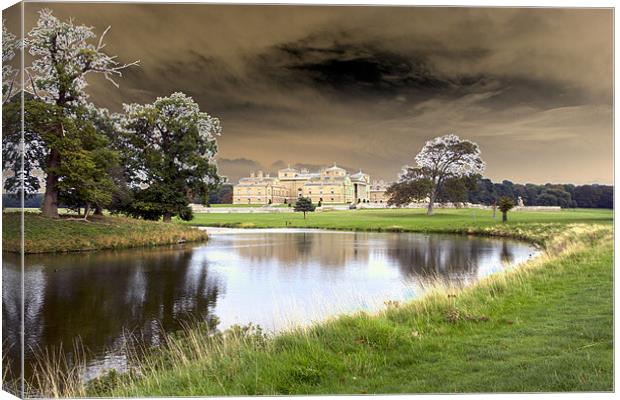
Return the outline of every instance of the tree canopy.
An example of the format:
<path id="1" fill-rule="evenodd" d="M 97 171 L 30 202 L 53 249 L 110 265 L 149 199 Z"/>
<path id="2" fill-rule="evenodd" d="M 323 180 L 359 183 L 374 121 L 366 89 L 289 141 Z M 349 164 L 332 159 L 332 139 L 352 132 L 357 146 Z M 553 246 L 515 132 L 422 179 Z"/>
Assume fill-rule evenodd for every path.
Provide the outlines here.
<path id="1" fill-rule="evenodd" d="M 15 73 L 7 63 L 14 59 L 17 42 L 14 36 L 3 27 L 3 169 L 14 171 L 5 181 L 5 190 L 23 190 L 34 195 L 42 186 L 33 172 L 40 169 L 45 177 L 45 191 L 42 204 L 42 215 L 57 218 L 59 203 L 74 209 L 85 208 L 85 219 L 92 208 L 100 212 L 104 207 L 138 217 L 170 221 L 173 215 L 186 219 L 191 218 L 190 199 L 200 198 L 206 204 L 209 192 L 219 183 L 214 158 L 217 152 L 216 138 L 221 132 L 219 120 L 200 110 L 193 99 L 180 92 L 158 98 L 152 105 L 125 104 L 123 113 L 113 114 L 88 102 L 86 75 L 93 73 L 100 74 L 117 87 L 115 77 L 122 77 L 122 70 L 137 63 L 122 64 L 105 51 L 104 39 L 110 26 L 97 38 L 92 28 L 56 18 L 49 9 L 42 9 L 36 24 L 22 44 L 32 57 L 32 64 L 26 68 L 25 102 L 10 96 Z M 24 108 L 23 133 L 21 113 Z"/>
<path id="2" fill-rule="evenodd" d="M 119 146 L 127 156 L 124 161 L 126 166 L 127 175 L 135 200 L 128 210 L 131 214 L 150 219 L 156 219 L 163 216 L 165 221 L 169 221 L 173 215 L 188 216 L 188 205 L 191 199 L 198 195 L 204 198 L 208 195 L 209 189 L 218 183 L 217 169 L 214 160 L 217 150 L 216 137 L 222 132 L 219 120 L 200 110 L 198 104 L 190 97 L 177 91 L 168 97 L 160 97 L 152 104 L 141 105 L 137 104 L 124 105 L 124 114 L 120 122 L 121 130 Z"/>
<path id="3" fill-rule="evenodd" d="M 399 205 L 408 203 L 412 201 L 428 201 L 427 215 L 432 215 L 434 203 L 438 201 L 461 201 L 466 199 L 466 188 L 471 184 L 466 178 L 481 174 L 485 168 L 485 164 L 481 157 L 481 153 L 477 144 L 468 140 L 464 140 L 453 134 L 449 134 L 429 140 L 415 158 L 416 167 L 404 166 L 398 182 L 388 189 L 389 203 Z"/>
<path id="4" fill-rule="evenodd" d="M 306 217 L 306 213 L 309 212 L 313 212 L 316 208 L 311 199 L 309 198 L 304 197 L 300 197 L 295 204 L 294 211 L 299 212 L 303 212 L 304 216 L 304 220 Z"/>
<path id="5" fill-rule="evenodd" d="M 503 196 L 499 198 L 498 203 L 498 207 L 499 209 L 502 213 L 502 221 L 505 222 L 507 221 L 507 215 L 508 211 L 512 209 L 515 205 L 513 199 L 509 197 L 505 196 Z"/>

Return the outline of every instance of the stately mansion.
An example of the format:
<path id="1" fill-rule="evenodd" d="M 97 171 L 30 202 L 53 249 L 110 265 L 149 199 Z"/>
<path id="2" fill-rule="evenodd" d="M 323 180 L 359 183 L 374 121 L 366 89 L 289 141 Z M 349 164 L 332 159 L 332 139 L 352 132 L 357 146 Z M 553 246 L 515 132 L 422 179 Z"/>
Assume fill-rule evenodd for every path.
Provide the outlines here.
<path id="1" fill-rule="evenodd" d="M 241 178 L 238 184 L 233 187 L 233 204 L 290 204 L 295 203 L 297 198 L 302 197 L 310 198 L 314 204 L 350 204 L 375 202 L 380 203 L 386 202 L 385 191 L 387 185 L 382 182 L 375 182 L 371 184 L 369 175 L 361 171 L 351 174 L 334 164 L 332 167 L 325 168 L 317 172 L 311 172 L 306 169 L 297 169 L 289 167 L 278 171 L 277 177 L 264 174 L 261 170 L 256 173 L 252 172 L 249 177 Z"/>

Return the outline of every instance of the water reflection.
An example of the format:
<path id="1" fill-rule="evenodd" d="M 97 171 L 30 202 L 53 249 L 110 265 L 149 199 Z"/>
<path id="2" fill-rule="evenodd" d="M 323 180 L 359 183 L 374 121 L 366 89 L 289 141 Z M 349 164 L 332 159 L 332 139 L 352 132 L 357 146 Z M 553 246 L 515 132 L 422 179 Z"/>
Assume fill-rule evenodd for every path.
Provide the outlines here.
<path id="1" fill-rule="evenodd" d="M 34 349 L 61 345 L 69 348 L 77 336 L 89 351 L 93 366 L 117 366 L 116 350 L 122 345 L 127 331 L 134 332 L 145 345 L 157 345 L 163 331 L 177 330 L 188 320 L 219 322 L 222 329 L 236 323 L 255 322 L 269 329 L 317 320 L 336 313 L 358 309 L 377 309 L 386 300 L 405 300 L 418 294 L 418 283 L 429 278 L 438 279 L 454 284 L 467 283 L 502 268 L 506 262 L 515 263 L 525 260 L 532 252 L 532 247 L 517 242 L 455 236 L 385 233 L 295 231 L 257 233 L 246 231 L 214 234 L 207 245 L 181 246 L 144 250 L 110 251 L 62 255 L 32 255 L 26 257 L 25 338 L 27 359 L 31 358 Z M 5 348 L 16 358 L 19 340 L 19 257 L 4 253 L 3 272 L 3 331 Z"/>

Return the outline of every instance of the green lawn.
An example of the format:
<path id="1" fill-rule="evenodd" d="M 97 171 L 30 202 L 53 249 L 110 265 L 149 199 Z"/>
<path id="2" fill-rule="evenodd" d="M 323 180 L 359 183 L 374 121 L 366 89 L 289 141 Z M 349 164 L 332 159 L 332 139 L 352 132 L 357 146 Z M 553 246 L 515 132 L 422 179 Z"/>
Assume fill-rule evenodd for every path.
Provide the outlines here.
<path id="1" fill-rule="evenodd" d="M 137 220 L 137 219 L 113 216 L 91 217 L 91 221 L 69 220 L 64 216 L 59 219 L 49 219 L 41 217 L 39 213 L 25 213 L 25 253 L 63 252 L 105 249 L 172 244 L 182 241 L 206 240 L 206 234 L 200 230 L 178 224 Z M 3 251 L 20 252 L 20 213 L 2 213 L 2 237 Z"/>
<path id="2" fill-rule="evenodd" d="M 492 276 L 460 292 L 439 290 L 421 300 L 402 305 L 397 304 L 376 315 L 360 314 L 342 317 L 308 329 L 268 338 L 254 331 L 235 330 L 223 336 L 209 337 L 197 327 L 172 340 L 165 349 L 157 351 L 136 367 L 136 374 L 131 376 L 113 376 L 93 383 L 82 395 L 126 396 L 172 396 L 315 394 L 363 394 L 382 393 L 613 391 L 613 258 L 612 227 L 608 224 L 565 225 L 561 232 L 548 232 L 544 240 L 548 250 L 546 255 L 518 269 Z M 575 215 L 596 217 L 607 213 L 582 212 Z"/>
<path id="3" fill-rule="evenodd" d="M 573 223 L 604 223 L 611 224 L 613 220 L 613 210 L 585 209 L 572 209 L 553 212 L 516 211 L 509 213 L 509 220 L 507 224 L 501 224 L 501 215 L 498 211 L 497 219 L 492 219 L 492 211 L 475 209 L 438 209 L 432 217 L 426 215 L 424 209 L 375 209 L 367 210 L 333 211 L 308 213 L 305 220 L 302 213 L 268 214 L 235 213 L 225 214 L 197 214 L 187 224 L 202 226 L 216 226 L 254 228 L 279 227 L 299 227 L 352 230 L 376 230 L 434 232 L 478 232 L 499 227 L 541 224 L 563 225 Z"/>

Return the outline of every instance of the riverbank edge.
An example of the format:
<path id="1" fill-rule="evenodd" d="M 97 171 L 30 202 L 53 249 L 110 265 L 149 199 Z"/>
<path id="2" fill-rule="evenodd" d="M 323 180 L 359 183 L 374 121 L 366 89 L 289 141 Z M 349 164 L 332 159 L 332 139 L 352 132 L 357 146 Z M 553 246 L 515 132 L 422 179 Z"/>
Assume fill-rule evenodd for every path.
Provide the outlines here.
<path id="1" fill-rule="evenodd" d="M 24 247 L 25 255 L 38 254 L 54 254 L 138 248 L 147 248 L 185 243 L 196 243 L 208 240 L 208 234 L 194 227 L 176 223 L 166 223 L 155 221 L 147 221 L 118 216 L 111 216 L 91 217 L 90 222 L 67 218 L 53 219 L 44 218 L 39 213 L 24 213 L 25 234 Z M 21 248 L 20 213 L 2 213 L 2 253 L 20 254 Z"/>
<path id="2" fill-rule="evenodd" d="M 208 232 L 208 228 L 225 228 L 250 230 L 285 229 L 301 229 L 346 232 L 407 233 L 461 235 L 520 240 L 532 244 L 539 248 L 544 248 L 548 245 L 547 241 L 552 234 L 558 234 L 568 228 L 575 226 L 583 226 L 583 223 L 524 223 L 500 224 L 485 226 L 445 227 L 412 227 L 390 226 L 384 227 L 380 226 L 370 227 L 333 227 L 292 224 L 286 227 L 268 224 L 258 227 L 253 224 L 235 223 L 194 224 L 190 222 L 182 224 L 195 227 Z M 603 222 L 596 225 L 605 225 Z"/>
<path id="3" fill-rule="evenodd" d="M 403 305 L 388 304 L 386 309 L 374 314 L 360 313 L 353 315 L 341 315 L 308 328 L 297 329 L 266 338 L 260 331 L 252 328 L 230 330 L 221 335 L 211 336 L 198 326 L 180 335 L 171 335 L 166 348 L 150 355 L 138 368 L 139 373 L 121 375 L 111 374 L 93 382 L 87 386 L 72 386 L 79 389 L 73 394 L 95 396 L 202 395 L 294 394 L 311 393 L 317 394 L 338 393 L 404 393 L 390 390 L 389 385 L 374 391 L 346 390 L 351 383 L 335 387 L 332 383 L 322 387 L 316 385 L 323 379 L 328 379 L 320 365 L 307 371 L 293 369 L 287 372 L 301 387 L 293 384 L 289 387 L 272 386 L 271 390 L 261 390 L 257 381 L 254 389 L 244 385 L 245 379 L 236 376 L 248 374 L 244 369 L 253 365 L 243 365 L 250 359 L 276 362 L 267 368 L 282 369 L 280 364 L 273 359 L 282 350 L 295 356 L 295 361 L 305 365 L 319 362 L 314 353 L 333 353 L 329 340 L 316 347 L 306 348 L 305 343 L 315 342 L 322 336 L 339 330 L 347 334 L 364 336 L 358 345 L 363 346 L 377 331 L 363 332 L 377 324 L 382 325 L 385 320 L 397 321 L 404 318 L 408 329 L 416 325 L 418 330 L 409 330 L 409 335 L 423 337 L 429 329 L 454 325 L 464 325 L 463 331 L 490 320 L 484 315 L 475 315 L 475 309 L 486 306 L 480 298 L 501 303 L 503 295 L 515 287 L 526 286 L 547 273 L 552 273 L 573 259 L 588 255 L 603 257 L 604 252 L 596 252 L 602 248 L 613 255 L 612 241 L 613 231 L 611 225 L 599 224 L 564 224 L 561 229 L 547 229 L 544 241 L 540 227 L 528 230 L 521 226 L 517 232 L 499 231 L 502 237 L 524 238 L 533 243 L 541 243 L 545 251 L 542 255 L 519 266 L 485 278 L 473 285 L 462 289 L 436 287 L 421 297 Z M 537 391 L 536 387 L 523 382 L 523 391 Z M 610 375 L 609 383 L 595 390 L 611 390 L 613 383 Z M 196 387 L 190 375 L 195 377 L 196 371 L 201 371 L 198 376 L 201 383 Z M 504 324 L 512 325 L 513 321 L 504 320 Z M 549 316 L 549 325 L 553 325 L 553 317 Z M 612 358 L 612 350 L 608 350 L 610 363 Z M 305 373 L 311 373 L 307 383 Z M 595 263 L 584 263 L 584 268 Z M 585 387 L 577 390 L 589 390 Z"/>

